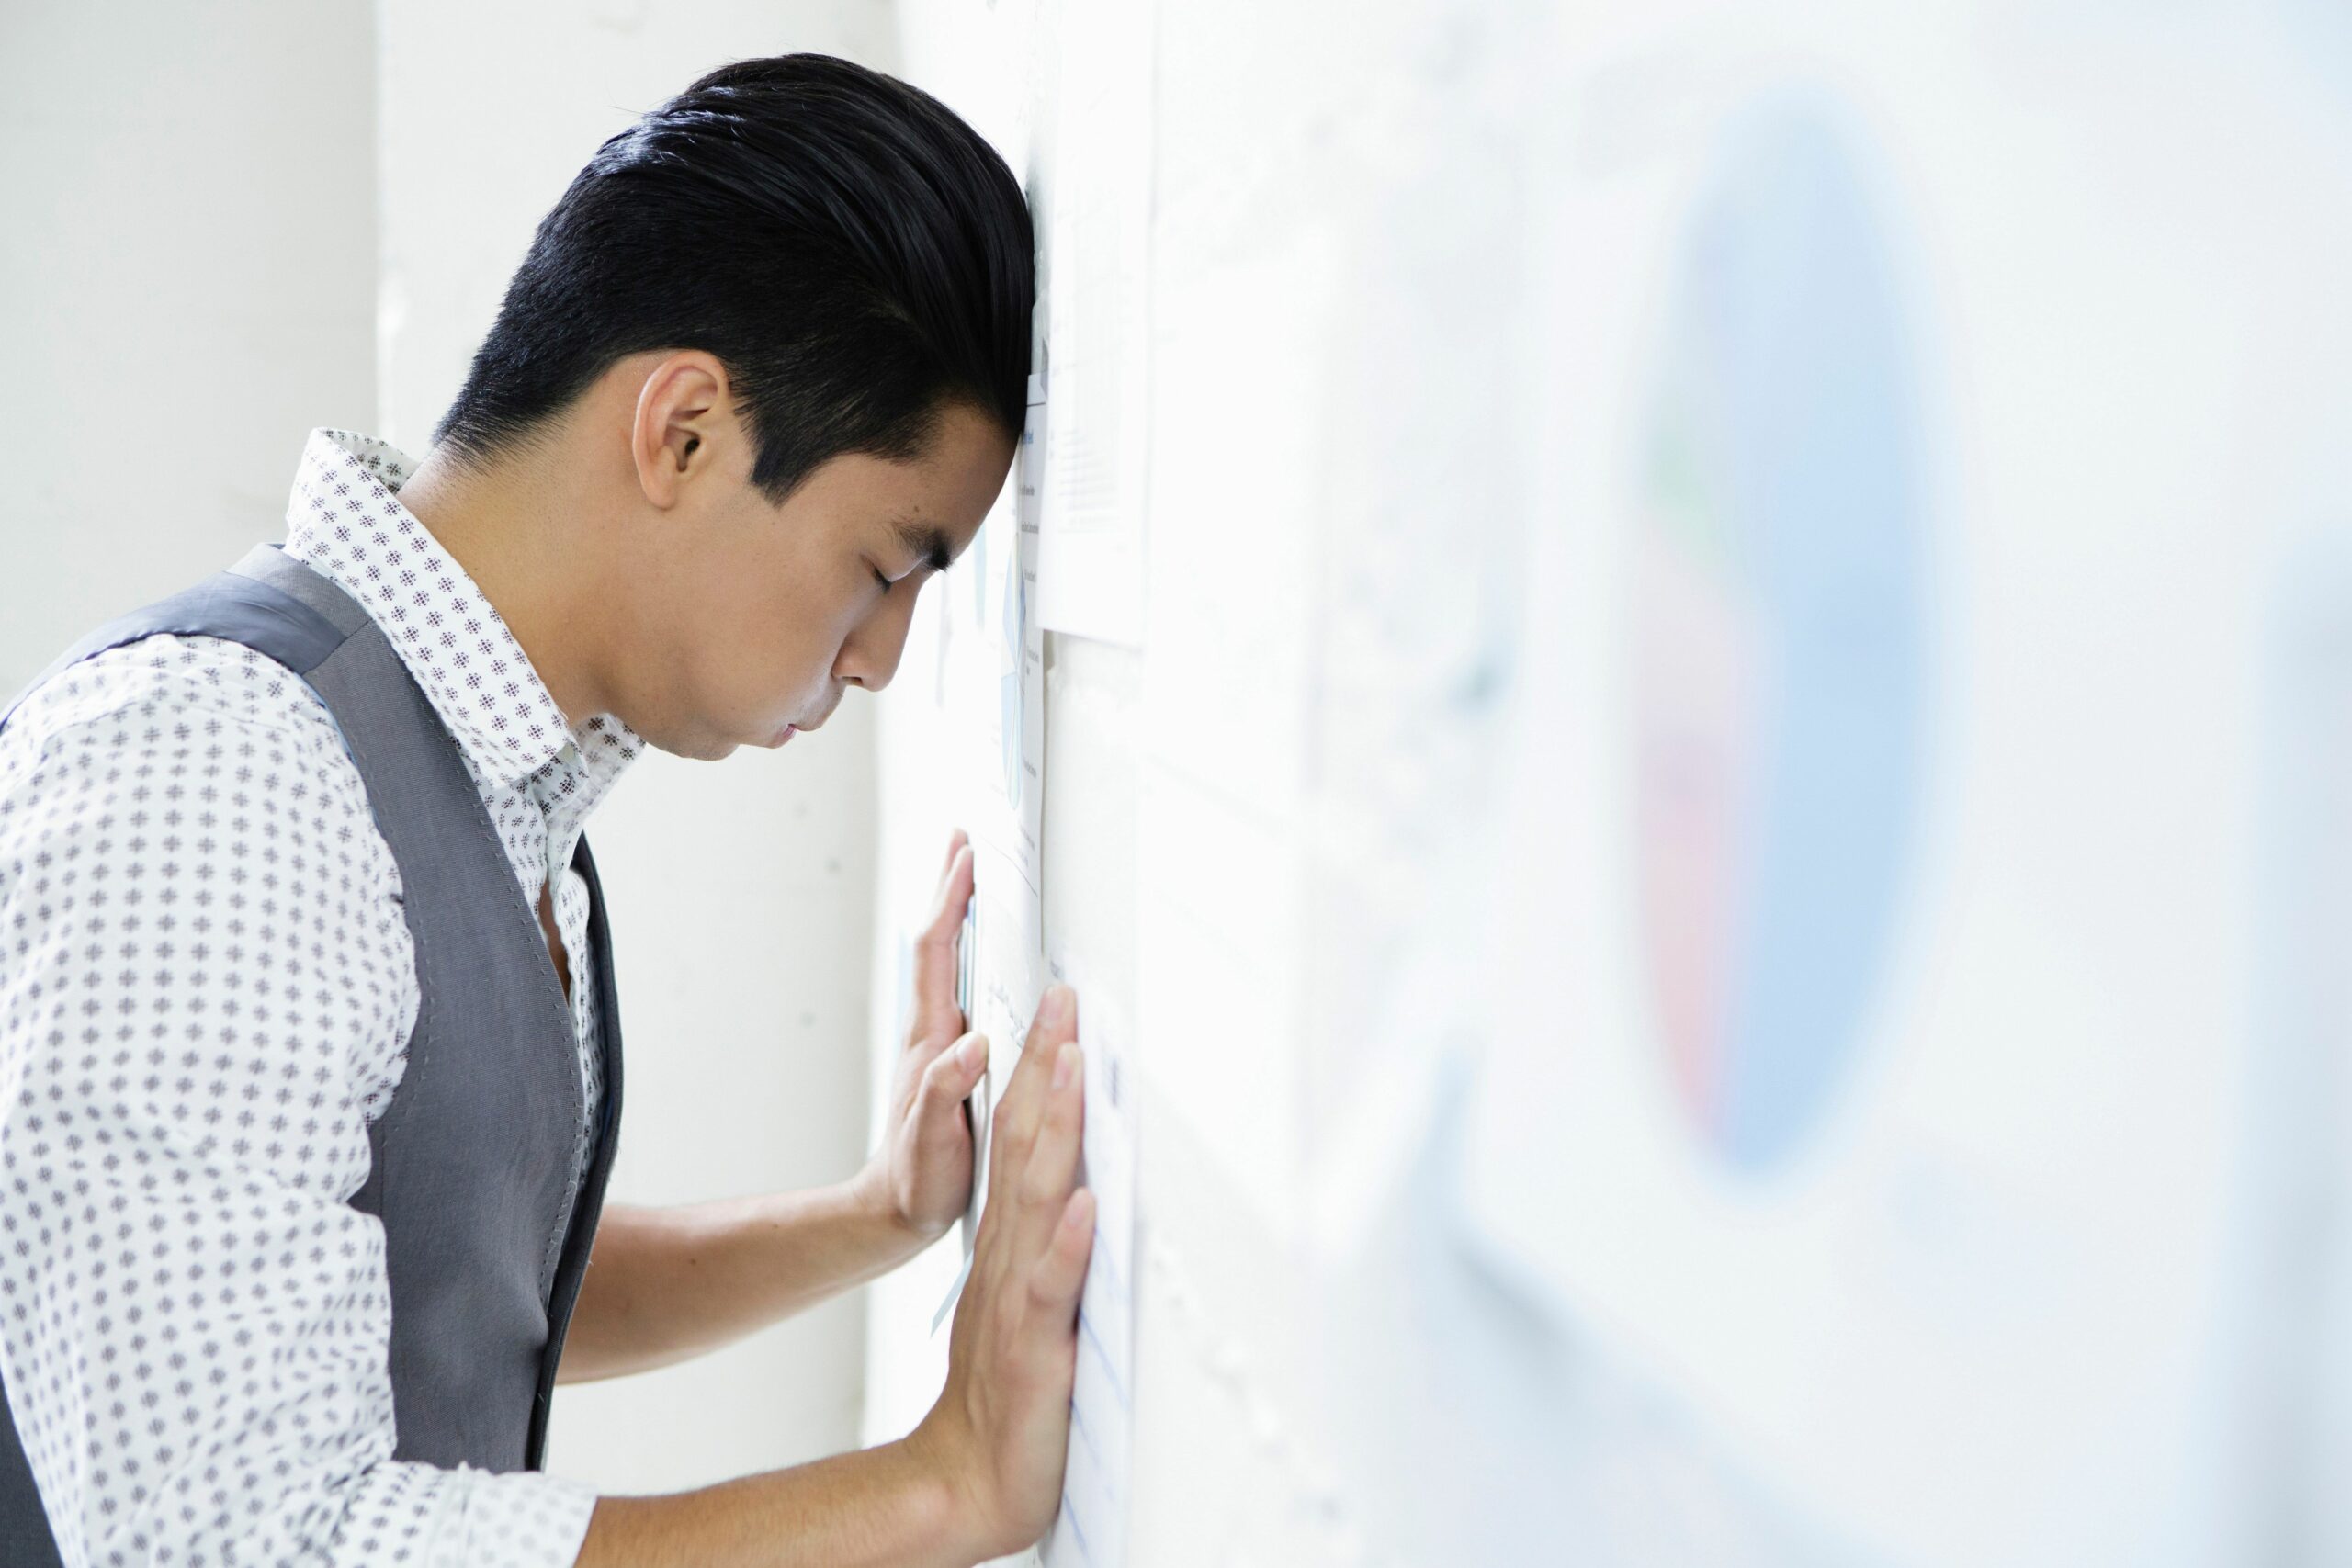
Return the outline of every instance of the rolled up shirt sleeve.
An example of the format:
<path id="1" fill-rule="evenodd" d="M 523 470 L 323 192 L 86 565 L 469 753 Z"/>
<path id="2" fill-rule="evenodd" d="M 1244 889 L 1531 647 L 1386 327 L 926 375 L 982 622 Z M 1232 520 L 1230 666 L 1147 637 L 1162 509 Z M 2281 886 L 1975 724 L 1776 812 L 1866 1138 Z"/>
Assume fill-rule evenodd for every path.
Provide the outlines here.
<path id="1" fill-rule="evenodd" d="M 389 1356 L 390 1309 L 381 1222 L 348 1204 L 369 1170 L 368 1126 L 398 1085 L 415 1009 L 413 956 L 394 865 L 325 708 L 291 673 L 254 651 L 210 638 L 162 637 L 92 658 L 48 682 L 0 733 L 0 1364 L 11 1410 L 67 1564 L 414 1564 L 418 1568 L 560 1568 L 574 1562 L 597 1494 L 585 1484 L 537 1472 L 505 1474 L 397 1461 Z"/>

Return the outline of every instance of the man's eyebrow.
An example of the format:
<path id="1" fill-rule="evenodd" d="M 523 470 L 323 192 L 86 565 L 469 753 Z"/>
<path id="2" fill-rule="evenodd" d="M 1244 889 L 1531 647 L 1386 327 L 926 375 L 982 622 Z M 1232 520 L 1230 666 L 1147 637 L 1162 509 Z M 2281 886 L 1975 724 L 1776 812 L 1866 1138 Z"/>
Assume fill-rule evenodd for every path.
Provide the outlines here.
<path id="1" fill-rule="evenodd" d="M 936 572 L 946 572 L 952 561 L 952 552 L 946 534 L 938 526 L 913 519 L 899 519 L 891 525 L 899 539 Z"/>

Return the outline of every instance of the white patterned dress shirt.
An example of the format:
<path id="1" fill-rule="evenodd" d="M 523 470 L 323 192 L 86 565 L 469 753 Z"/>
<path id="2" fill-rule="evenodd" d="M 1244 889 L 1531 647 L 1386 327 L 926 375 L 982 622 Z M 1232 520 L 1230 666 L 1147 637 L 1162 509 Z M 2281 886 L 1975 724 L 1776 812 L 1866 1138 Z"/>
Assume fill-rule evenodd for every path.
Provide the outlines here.
<path id="1" fill-rule="evenodd" d="M 596 1492 L 565 1478 L 398 1461 L 388 1360 L 390 1314 L 380 1220 L 348 1206 L 369 1169 L 368 1127 L 399 1086 L 419 998 L 399 873 L 327 709 L 307 684 L 274 660 L 226 639 L 163 635 L 94 656 L 43 683 L 0 732 L 0 1360 L 18 1431 L 54 1517 L 66 1565 L 411 1564 L 417 1568 L 560 1568 L 575 1561 Z M 310 434 L 288 503 L 285 548 L 334 581 L 376 620 L 456 739 L 531 906 L 548 885 L 570 976 L 587 1114 L 575 1143 L 574 1173 L 584 1164 L 601 1089 L 584 882 L 569 866 L 584 818 L 642 745 L 613 715 L 570 725 L 503 620 L 458 563 L 396 498 L 412 462 L 384 442 L 326 428 Z"/>

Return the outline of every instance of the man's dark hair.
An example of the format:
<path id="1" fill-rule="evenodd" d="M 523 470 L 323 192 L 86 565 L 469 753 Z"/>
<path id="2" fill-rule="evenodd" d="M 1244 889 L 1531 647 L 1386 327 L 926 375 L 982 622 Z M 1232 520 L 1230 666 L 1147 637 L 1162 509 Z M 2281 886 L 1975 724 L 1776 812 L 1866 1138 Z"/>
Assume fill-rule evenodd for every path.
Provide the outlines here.
<path id="1" fill-rule="evenodd" d="M 619 357 L 645 350 L 703 348 L 726 365 L 756 455 L 752 482 L 778 503 L 820 462 L 845 452 L 907 460 L 925 450 L 945 405 L 968 403 L 1017 436 L 1023 423 L 1034 287 L 1033 228 L 1021 189 L 1003 161 L 965 121 L 921 89 L 841 59 L 806 52 L 739 62 L 710 73 L 604 143 L 541 222 L 456 399 L 433 434 L 463 464 L 522 446 Z"/>

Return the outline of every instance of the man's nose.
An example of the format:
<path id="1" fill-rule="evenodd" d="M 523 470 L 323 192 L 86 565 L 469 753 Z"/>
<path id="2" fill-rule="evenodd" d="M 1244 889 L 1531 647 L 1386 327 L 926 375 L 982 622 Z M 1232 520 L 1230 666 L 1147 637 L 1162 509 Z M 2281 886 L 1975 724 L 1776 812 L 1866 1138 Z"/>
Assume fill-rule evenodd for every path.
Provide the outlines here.
<path id="1" fill-rule="evenodd" d="M 896 673 L 910 633 L 917 592 L 890 595 L 854 628 L 836 661 L 835 673 L 839 679 L 876 693 L 886 688 Z"/>

